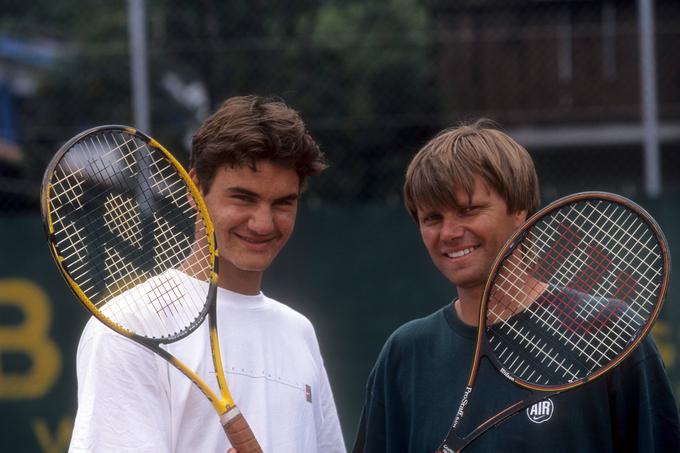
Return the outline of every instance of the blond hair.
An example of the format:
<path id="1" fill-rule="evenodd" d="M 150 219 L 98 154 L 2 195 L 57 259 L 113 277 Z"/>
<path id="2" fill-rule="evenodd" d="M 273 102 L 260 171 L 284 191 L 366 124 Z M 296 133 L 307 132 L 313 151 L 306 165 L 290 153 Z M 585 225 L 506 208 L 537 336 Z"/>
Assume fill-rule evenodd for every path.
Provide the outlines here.
<path id="1" fill-rule="evenodd" d="M 417 207 L 432 207 L 458 206 L 456 195 L 462 190 L 471 197 L 474 187 L 475 176 L 479 175 L 505 200 L 509 214 L 527 210 L 528 217 L 538 209 L 540 200 L 538 179 L 533 162 L 527 150 L 502 131 L 498 130 L 493 122 L 481 118 L 475 122 L 442 131 L 421 148 L 411 161 L 406 172 L 404 187 L 404 199 L 407 210 L 417 222 Z"/>

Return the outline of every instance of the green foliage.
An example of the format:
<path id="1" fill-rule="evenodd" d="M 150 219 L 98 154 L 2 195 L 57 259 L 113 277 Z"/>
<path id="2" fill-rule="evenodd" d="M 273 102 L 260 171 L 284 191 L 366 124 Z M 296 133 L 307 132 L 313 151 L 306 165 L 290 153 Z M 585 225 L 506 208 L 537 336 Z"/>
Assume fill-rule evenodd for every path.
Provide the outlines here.
<path id="1" fill-rule="evenodd" d="M 208 93 L 210 110 L 230 96 L 250 93 L 281 97 L 301 112 L 313 134 L 336 165 L 333 190 L 342 198 L 373 197 L 370 181 L 376 171 L 400 171 L 416 143 L 432 131 L 420 115 L 433 109 L 432 76 L 429 72 L 430 26 L 429 11 L 417 0 L 367 0 L 323 1 L 301 0 L 287 2 L 196 0 L 150 0 L 146 1 L 149 71 L 153 131 L 149 131 L 175 152 L 186 149 L 186 137 L 201 118 L 176 101 L 163 86 L 162 80 L 170 72 L 186 83 L 201 83 Z M 37 143 L 61 142 L 79 130 L 101 123 L 131 123 L 129 42 L 126 1 L 116 1 L 38 0 L 31 2 L 12 0 L 0 23 L 0 31 L 27 40 L 49 37 L 59 43 L 62 58 L 41 76 L 40 91 L 30 103 L 23 103 L 21 122 L 25 141 Z M 359 177 L 369 181 L 351 188 L 341 181 Z"/>

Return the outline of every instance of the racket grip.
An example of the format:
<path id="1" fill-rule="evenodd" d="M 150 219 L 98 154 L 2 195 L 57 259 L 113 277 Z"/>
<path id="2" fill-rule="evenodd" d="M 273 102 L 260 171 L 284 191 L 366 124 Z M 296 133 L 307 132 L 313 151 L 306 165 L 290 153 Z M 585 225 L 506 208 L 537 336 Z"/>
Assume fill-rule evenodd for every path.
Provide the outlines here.
<path id="1" fill-rule="evenodd" d="M 232 446 L 239 453 L 262 453 L 262 450 L 244 416 L 235 405 L 226 411 L 220 418 L 223 428 Z"/>

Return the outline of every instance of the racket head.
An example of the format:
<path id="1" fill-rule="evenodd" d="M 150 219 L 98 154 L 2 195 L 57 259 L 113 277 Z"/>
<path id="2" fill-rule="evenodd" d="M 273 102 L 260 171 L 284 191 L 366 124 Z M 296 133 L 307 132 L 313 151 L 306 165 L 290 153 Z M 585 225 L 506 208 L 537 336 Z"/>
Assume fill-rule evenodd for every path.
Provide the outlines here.
<path id="1" fill-rule="evenodd" d="M 661 309 L 670 276 L 670 256 L 666 239 L 658 224 L 643 208 L 621 196 L 604 192 L 583 192 L 557 200 L 531 217 L 505 244 L 493 265 L 485 287 L 481 303 L 476 357 L 486 355 L 504 376 L 524 388 L 546 392 L 558 392 L 579 386 L 602 375 L 623 361 L 648 334 Z"/>
<path id="2" fill-rule="evenodd" d="M 63 277 L 83 305 L 96 317 L 115 331 L 144 343 L 166 343 L 182 339 L 200 325 L 214 302 L 217 279 L 217 256 L 213 227 L 200 192 L 182 165 L 158 142 L 134 128 L 118 125 L 104 125 L 87 130 L 73 137 L 59 149 L 45 171 L 41 189 L 41 212 L 50 250 Z"/>

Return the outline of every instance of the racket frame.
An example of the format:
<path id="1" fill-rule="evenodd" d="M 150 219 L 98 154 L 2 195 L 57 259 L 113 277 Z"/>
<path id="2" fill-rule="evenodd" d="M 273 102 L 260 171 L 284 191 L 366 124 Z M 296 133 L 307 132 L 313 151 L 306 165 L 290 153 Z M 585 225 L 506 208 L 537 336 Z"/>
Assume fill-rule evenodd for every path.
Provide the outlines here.
<path id="1" fill-rule="evenodd" d="M 86 309 L 107 327 L 145 347 L 160 356 L 190 379 L 210 401 L 223 422 L 232 418 L 239 413 L 226 382 L 221 356 L 216 323 L 217 316 L 216 303 L 218 272 L 218 251 L 216 247 L 214 228 L 204 201 L 197 186 L 178 160 L 157 141 L 132 127 L 120 125 L 102 125 L 83 131 L 66 142 L 53 157 L 44 174 L 41 190 L 41 211 L 50 251 L 61 274 L 71 290 Z M 139 335 L 106 317 L 101 312 L 74 280 L 64 263 L 64 258 L 59 254 L 54 240 L 55 236 L 50 199 L 51 189 L 51 178 L 57 166 L 72 147 L 87 137 L 108 132 L 115 132 L 127 134 L 144 142 L 149 146 L 162 153 L 163 157 L 172 165 L 185 183 L 191 194 L 204 224 L 209 246 L 210 275 L 207 302 L 201 313 L 192 324 L 170 339 L 154 339 Z M 181 361 L 160 346 L 177 341 L 189 335 L 204 321 L 207 315 L 209 322 L 209 334 L 213 358 L 220 395 L 218 396 L 207 383 Z"/>
<path id="2" fill-rule="evenodd" d="M 459 452 L 469 444 L 490 429 L 500 424 L 521 410 L 538 402 L 583 385 L 602 376 L 625 360 L 647 335 L 662 308 L 671 272 L 671 260 L 666 238 L 659 225 L 647 211 L 629 199 L 613 193 L 594 191 L 587 191 L 574 194 L 556 200 L 530 217 L 522 226 L 511 235 L 497 255 L 485 284 L 480 305 L 475 351 L 471 372 L 453 422 L 445 440 L 436 453 Z M 542 218 L 565 205 L 591 199 L 600 199 L 618 204 L 627 208 L 643 220 L 654 234 L 660 246 L 664 269 L 657 302 L 637 337 L 610 363 L 585 377 L 562 385 L 540 385 L 528 382 L 517 377 L 503 366 L 492 351 L 486 332 L 486 311 L 494 283 L 502 264 L 521 242 L 529 229 Z M 472 395 L 482 357 L 491 362 L 496 370 L 511 382 L 531 392 L 528 397 L 509 406 L 487 419 L 462 438 L 457 435 L 457 429 Z"/>

